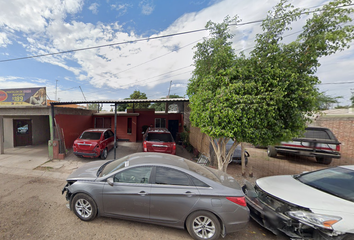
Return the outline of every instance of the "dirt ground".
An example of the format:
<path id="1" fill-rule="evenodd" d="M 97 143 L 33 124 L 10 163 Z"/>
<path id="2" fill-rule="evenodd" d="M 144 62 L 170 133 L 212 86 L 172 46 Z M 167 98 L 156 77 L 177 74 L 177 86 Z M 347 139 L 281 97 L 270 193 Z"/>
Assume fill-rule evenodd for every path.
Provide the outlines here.
<path id="1" fill-rule="evenodd" d="M 84 222 L 78 219 L 66 206 L 66 202 L 65 197 L 60 193 L 65 184 L 65 180 L 47 177 L 30 177 L 14 175 L 10 173 L 0 173 L 0 207 L 1 211 L 0 224 L 0 239 L 144 239 L 148 240 L 161 239 L 192 239 L 186 231 L 170 228 L 147 224 L 108 218 L 98 218 L 91 222 Z M 260 177 L 281 174 L 293 174 L 316 169 L 322 168 L 327 166 L 317 164 L 313 159 L 309 159 L 296 157 L 282 156 L 276 159 L 267 157 L 265 149 L 258 149 L 247 145 L 247 149 L 250 153 L 249 163 L 246 168 L 246 175 L 242 177 L 241 170 L 241 166 L 236 164 L 231 164 L 228 169 L 228 173 L 235 177 L 241 183 L 246 179 L 253 182 Z M 244 229 L 236 233 L 228 234 L 224 240 L 272 239 L 283 240 L 289 239 L 283 236 L 277 236 L 257 225 L 254 221 L 250 220 L 248 226 Z M 48 171 L 62 171 L 59 169 L 48 169 Z M 338 164 L 334 161 L 333 165 Z"/>

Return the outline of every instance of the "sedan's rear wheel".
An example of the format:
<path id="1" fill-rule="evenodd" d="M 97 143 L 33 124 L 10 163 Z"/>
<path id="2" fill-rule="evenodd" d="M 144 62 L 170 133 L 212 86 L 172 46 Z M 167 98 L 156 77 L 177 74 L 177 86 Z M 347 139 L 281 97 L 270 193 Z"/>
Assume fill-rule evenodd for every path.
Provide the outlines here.
<path id="1" fill-rule="evenodd" d="M 100 159 L 104 159 L 103 160 L 107 158 L 108 154 L 108 151 L 106 147 L 102 152 L 100 157 L 102 158 Z"/>
<path id="2" fill-rule="evenodd" d="M 72 208 L 76 216 L 80 218 L 81 220 L 86 221 L 90 221 L 94 219 L 96 217 L 97 213 L 97 208 L 95 203 L 93 199 L 89 196 L 85 194 L 79 194 L 75 195 L 72 201 Z"/>
<path id="3" fill-rule="evenodd" d="M 191 214 L 188 218 L 186 222 L 186 226 L 189 233 L 194 239 L 199 240 L 205 239 L 208 240 L 214 240 L 219 238 L 221 230 L 220 223 L 215 215 L 209 212 L 203 211 L 199 211 Z"/>

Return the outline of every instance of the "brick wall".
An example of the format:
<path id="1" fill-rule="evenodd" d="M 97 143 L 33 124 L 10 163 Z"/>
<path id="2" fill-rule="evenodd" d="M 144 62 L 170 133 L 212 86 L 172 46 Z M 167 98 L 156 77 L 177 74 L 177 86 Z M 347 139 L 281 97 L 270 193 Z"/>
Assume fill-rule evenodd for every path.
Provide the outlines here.
<path id="1" fill-rule="evenodd" d="M 341 155 L 343 160 L 348 160 L 354 164 L 354 116 L 332 116 L 328 115 L 326 116 L 322 116 L 317 119 L 313 124 L 318 126 L 330 128 L 337 138 L 341 143 Z"/>

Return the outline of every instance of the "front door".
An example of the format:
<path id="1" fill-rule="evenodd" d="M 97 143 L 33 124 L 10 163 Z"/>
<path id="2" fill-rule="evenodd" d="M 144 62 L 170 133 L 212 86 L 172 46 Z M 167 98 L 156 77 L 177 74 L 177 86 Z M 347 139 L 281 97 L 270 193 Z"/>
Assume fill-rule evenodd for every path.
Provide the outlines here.
<path id="1" fill-rule="evenodd" d="M 13 120 L 14 140 L 14 147 L 32 145 L 32 127 L 31 120 L 25 119 L 22 119 L 18 120 Z"/>
<path id="2" fill-rule="evenodd" d="M 137 167 L 124 170 L 116 174 L 113 178 L 114 182 L 112 186 L 107 183 L 104 185 L 103 194 L 103 205 L 105 215 L 113 215 L 123 217 L 134 218 L 138 218 L 148 220 L 149 218 L 149 210 L 150 194 L 151 184 L 149 184 L 152 167 Z"/>
<path id="3" fill-rule="evenodd" d="M 172 135 L 175 141 L 177 141 L 176 137 L 178 132 L 178 126 L 179 124 L 178 120 L 168 120 L 168 129 Z"/>

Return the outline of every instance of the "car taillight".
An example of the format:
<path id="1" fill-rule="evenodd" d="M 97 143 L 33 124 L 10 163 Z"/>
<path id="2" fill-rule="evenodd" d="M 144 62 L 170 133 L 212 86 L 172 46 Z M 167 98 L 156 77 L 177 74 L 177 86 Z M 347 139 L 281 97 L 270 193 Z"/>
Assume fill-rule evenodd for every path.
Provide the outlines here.
<path id="1" fill-rule="evenodd" d="M 336 151 L 339 152 L 340 152 L 340 145 L 338 145 L 340 144 L 336 145 Z"/>
<path id="2" fill-rule="evenodd" d="M 143 143 L 143 145 L 144 151 L 147 152 L 147 144 L 145 140 Z"/>
<path id="3" fill-rule="evenodd" d="M 227 197 L 225 198 L 232 202 L 241 206 L 247 207 L 245 206 L 247 206 L 246 202 L 245 197 Z"/>
<path id="4" fill-rule="evenodd" d="M 173 143 L 173 150 L 176 150 L 176 143 Z"/>

